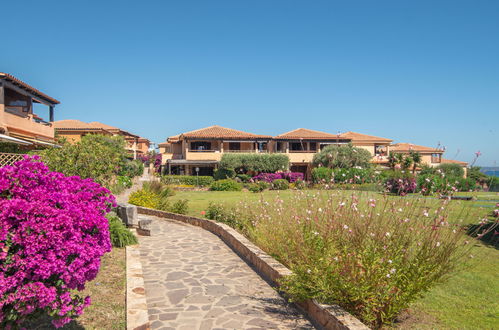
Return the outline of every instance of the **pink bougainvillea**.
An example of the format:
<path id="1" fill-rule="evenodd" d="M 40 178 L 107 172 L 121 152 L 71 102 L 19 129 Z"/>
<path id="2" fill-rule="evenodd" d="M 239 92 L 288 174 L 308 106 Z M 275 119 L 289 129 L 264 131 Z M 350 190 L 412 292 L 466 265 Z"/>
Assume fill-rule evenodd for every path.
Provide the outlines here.
<path id="1" fill-rule="evenodd" d="M 108 190 L 91 180 L 78 177 L 67 177 L 60 173 L 52 172 L 36 156 L 26 158 L 12 166 L 0 167 L 0 328 L 9 328 L 17 325 L 31 316 L 46 313 L 54 319 L 53 324 L 59 327 L 70 321 L 72 317 L 79 315 L 90 302 L 90 297 L 79 297 L 74 290 L 83 290 L 86 282 L 94 279 L 98 272 L 102 255 L 111 250 L 108 223 L 105 215 L 115 203 L 114 198 Z"/>

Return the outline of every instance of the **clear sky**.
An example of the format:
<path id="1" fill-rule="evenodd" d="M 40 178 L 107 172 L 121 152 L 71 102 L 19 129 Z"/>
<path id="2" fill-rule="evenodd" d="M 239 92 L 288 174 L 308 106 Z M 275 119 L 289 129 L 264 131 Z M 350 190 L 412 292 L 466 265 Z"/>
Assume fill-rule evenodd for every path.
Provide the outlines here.
<path id="1" fill-rule="evenodd" d="M 354 131 L 427 146 L 446 145 L 446 158 L 471 161 L 476 151 L 483 153 L 476 164 L 486 166 L 499 166 L 499 1 L 468 0 L 318 1 L 235 0 L 165 1 L 2 1 L 2 44 L 0 52 L 0 71 L 10 73 L 61 101 L 56 110 L 56 119 L 75 119 L 104 122 L 146 137 L 157 143 L 174 134 L 215 124 L 256 133 L 275 135 L 300 127 L 332 132 Z"/>

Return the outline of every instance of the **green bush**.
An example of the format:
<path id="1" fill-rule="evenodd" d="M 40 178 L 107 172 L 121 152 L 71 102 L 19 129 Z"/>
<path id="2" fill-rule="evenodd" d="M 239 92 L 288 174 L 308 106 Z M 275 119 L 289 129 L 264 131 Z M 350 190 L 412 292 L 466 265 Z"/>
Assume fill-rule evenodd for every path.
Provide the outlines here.
<path id="1" fill-rule="evenodd" d="M 286 171 L 289 167 L 289 157 L 284 154 L 250 154 L 227 153 L 223 154 L 219 165 L 220 169 L 229 170 L 233 170 L 237 173 L 249 173 L 247 172 L 258 173 L 263 172 L 268 173 L 272 173 L 280 171 Z"/>
<path id="2" fill-rule="evenodd" d="M 161 200 L 159 196 L 155 193 L 144 189 L 142 189 L 132 193 L 129 198 L 129 203 L 135 205 L 150 208 L 157 209 L 159 205 Z"/>
<path id="3" fill-rule="evenodd" d="M 120 248 L 130 245 L 137 244 L 138 242 L 136 237 L 123 223 L 120 218 L 113 214 L 109 214 L 107 217 L 109 221 L 109 229 L 112 246 Z"/>
<path id="4" fill-rule="evenodd" d="M 143 189 L 152 192 L 156 194 L 162 198 L 167 198 L 175 195 L 175 191 L 168 185 L 161 182 L 155 181 L 150 181 L 148 182 L 144 182 L 143 187 Z"/>
<path id="5" fill-rule="evenodd" d="M 289 182 L 285 179 L 277 179 L 272 182 L 271 187 L 272 190 L 285 190 L 289 189 Z"/>
<path id="6" fill-rule="evenodd" d="M 305 181 L 297 179 L 294 183 L 291 183 L 289 187 L 298 190 L 302 190 L 306 188 L 306 186 L 307 186 Z"/>
<path id="7" fill-rule="evenodd" d="M 130 160 L 126 159 L 120 171 L 120 175 L 125 176 L 131 177 L 131 178 L 142 175 L 144 171 L 144 166 L 141 160 Z"/>
<path id="8" fill-rule="evenodd" d="M 117 182 L 121 185 L 127 189 L 131 188 L 133 183 L 130 177 L 126 176 L 118 176 L 117 178 Z"/>
<path id="9" fill-rule="evenodd" d="M 464 171 L 463 167 L 457 164 L 455 164 L 449 163 L 451 164 L 440 164 L 437 168 L 437 170 L 439 170 L 445 174 L 445 176 L 452 177 L 463 177 L 464 175 Z"/>
<path id="10" fill-rule="evenodd" d="M 20 146 L 20 145 L 14 143 L 6 142 L 0 142 L 0 152 L 5 153 L 12 153 L 19 154 L 26 153 L 26 151 L 23 151 Z"/>
<path id="11" fill-rule="evenodd" d="M 423 195 L 428 195 L 436 193 L 442 194 L 446 195 L 458 191 L 468 191 L 476 189 L 476 181 L 470 178 L 456 177 L 449 176 L 443 175 L 443 172 L 438 174 L 433 174 L 419 175 L 417 179 L 418 189 Z"/>
<path id="12" fill-rule="evenodd" d="M 168 209 L 169 212 L 180 214 L 187 214 L 188 212 L 188 200 L 186 199 L 182 199 L 174 202 Z"/>
<path id="13" fill-rule="evenodd" d="M 246 174 L 238 174 L 237 176 L 236 174 L 236 179 L 238 179 L 242 182 L 244 183 L 248 183 L 251 179 L 251 176 Z"/>
<path id="14" fill-rule="evenodd" d="M 361 148 L 355 147 L 351 144 L 346 145 L 329 145 L 313 156 L 313 164 L 317 166 L 333 168 L 351 168 L 359 166 L 359 167 L 366 168 L 370 167 L 372 156 L 368 150 Z"/>
<path id="15" fill-rule="evenodd" d="M 67 143 L 63 144 L 61 148 L 52 148 L 43 150 L 39 154 L 44 163 L 53 171 L 60 172 L 67 176 L 79 176 L 82 178 L 90 178 L 102 185 L 109 186 L 114 180 L 117 175 L 121 174 L 123 168 L 127 162 L 127 153 L 123 137 L 119 136 L 110 137 L 101 135 L 95 135 L 91 134 L 82 137 L 82 140 L 73 145 Z"/>
<path id="16" fill-rule="evenodd" d="M 341 183 L 358 184 L 375 182 L 376 178 L 372 169 L 352 168 L 338 168 L 333 170 L 333 177 L 335 183 Z"/>
<path id="17" fill-rule="evenodd" d="M 214 176 L 213 176 L 215 180 L 231 179 L 235 177 L 236 175 L 234 169 L 220 168 L 214 171 Z"/>
<path id="18" fill-rule="evenodd" d="M 255 193 L 261 192 L 265 190 L 270 188 L 270 184 L 268 182 L 264 181 L 257 181 L 259 182 L 252 183 L 248 185 L 248 190 Z"/>
<path id="19" fill-rule="evenodd" d="M 333 171 L 331 168 L 323 167 L 317 167 L 313 169 L 312 170 L 312 179 L 314 183 L 329 183 L 332 181 L 333 175 Z"/>
<path id="20" fill-rule="evenodd" d="M 225 179 L 223 180 L 214 181 L 210 186 L 210 190 L 215 191 L 241 191 L 243 186 L 239 183 L 231 179 Z"/>
<path id="21" fill-rule="evenodd" d="M 229 208 L 221 204 L 210 202 L 205 214 L 205 217 L 209 219 L 224 223 L 232 227 L 245 233 L 247 229 L 252 225 L 248 222 L 247 218 L 232 208 Z"/>
<path id="22" fill-rule="evenodd" d="M 214 178 L 210 176 L 199 176 L 177 175 L 163 175 L 161 178 L 161 182 L 168 184 L 175 184 L 177 185 L 182 184 L 196 186 L 210 186 L 214 182 Z"/>

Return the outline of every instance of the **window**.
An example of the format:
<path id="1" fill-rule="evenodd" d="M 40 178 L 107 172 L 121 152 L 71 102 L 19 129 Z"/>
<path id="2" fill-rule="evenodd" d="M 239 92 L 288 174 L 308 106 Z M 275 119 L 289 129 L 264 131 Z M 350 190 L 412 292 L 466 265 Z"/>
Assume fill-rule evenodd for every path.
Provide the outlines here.
<path id="1" fill-rule="evenodd" d="M 291 142 L 290 145 L 290 150 L 293 151 L 300 151 L 304 150 L 303 145 L 302 143 L 298 142 Z"/>
<path id="2" fill-rule="evenodd" d="M 310 142 L 310 151 L 316 151 L 317 149 L 317 143 L 315 142 Z"/>
<path id="3" fill-rule="evenodd" d="M 441 161 L 441 154 L 432 154 L 431 157 L 431 162 L 434 163 L 440 163 Z"/>
<path id="4" fill-rule="evenodd" d="M 258 142 L 258 150 L 260 151 L 267 150 L 268 143 L 266 142 Z"/>
<path id="5" fill-rule="evenodd" d="M 191 142 L 191 149 L 192 151 L 196 151 L 211 150 L 211 142 L 197 141 L 195 142 Z"/>
<path id="6" fill-rule="evenodd" d="M 241 143 L 239 142 L 229 142 L 229 150 L 241 150 Z"/>
<path id="7" fill-rule="evenodd" d="M 374 147 L 375 151 L 375 155 L 378 156 L 386 156 L 386 147 L 382 145 L 375 145 Z"/>

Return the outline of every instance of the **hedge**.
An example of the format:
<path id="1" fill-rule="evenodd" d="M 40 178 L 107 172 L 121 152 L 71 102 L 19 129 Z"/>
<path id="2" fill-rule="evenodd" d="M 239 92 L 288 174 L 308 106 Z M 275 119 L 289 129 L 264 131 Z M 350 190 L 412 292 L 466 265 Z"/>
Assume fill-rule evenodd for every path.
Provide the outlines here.
<path id="1" fill-rule="evenodd" d="M 165 175 L 161 176 L 161 182 L 162 182 L 166 184 L 181 184 L 190 185 L 197 186 L 195 185 L 202 186 L 209 186 L 213 183 L 214 179 L 213 177 L 209 176 L 198 176 L 178 175 Z"/>

